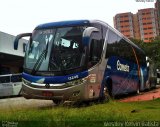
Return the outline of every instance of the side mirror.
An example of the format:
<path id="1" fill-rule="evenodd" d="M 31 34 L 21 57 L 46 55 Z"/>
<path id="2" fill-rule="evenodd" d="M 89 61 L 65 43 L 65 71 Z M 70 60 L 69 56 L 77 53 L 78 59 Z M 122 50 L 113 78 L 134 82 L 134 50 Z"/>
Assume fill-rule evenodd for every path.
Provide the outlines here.
<path id="1" fill-rule="evenodd" d="M 25 33 L 17 35 L 14 41 L 14 50 L 17 50 L 18 49 L 18 45 L 19 41 L 22 37 L 26 37 L 30 36 L 31 38 L 32 34 L 33 33 Z"/>

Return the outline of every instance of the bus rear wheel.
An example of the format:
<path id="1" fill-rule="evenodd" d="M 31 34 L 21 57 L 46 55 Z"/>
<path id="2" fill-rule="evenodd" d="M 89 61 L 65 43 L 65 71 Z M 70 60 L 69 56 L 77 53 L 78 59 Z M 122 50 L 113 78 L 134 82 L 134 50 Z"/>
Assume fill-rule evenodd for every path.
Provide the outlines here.
<path id="1" fill-rule="evenodd" d="M 140 82 L 137 87 L 137 94 L 140 94 Z"/>
<path id="2" fill-rule="evenodd" d="M 108 91 L 108 93 L 110 96 L 110 97 L 114 96 L 112 94 L 112 80 L 110 79 L 108 79 L 105 85 L 105 86 Z"/>

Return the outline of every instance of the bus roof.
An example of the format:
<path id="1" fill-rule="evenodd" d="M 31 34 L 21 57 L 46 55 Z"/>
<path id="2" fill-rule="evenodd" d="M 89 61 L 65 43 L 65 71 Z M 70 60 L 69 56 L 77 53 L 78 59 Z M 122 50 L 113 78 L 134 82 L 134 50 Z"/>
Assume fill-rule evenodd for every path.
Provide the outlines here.
<path id="1" fill-rule="evenodd" d="M 140 50 L 145 54 L 143 50 L 140 48 L 127 38 L 121 33 L 119 31 L 112 27 L 108 24 L 105 22 L 98 20 L 73 20 L 69 21 L 66 21 L 52 22 L 38 25 L 35 29 L 46 29 L 54 27 L 58 27 L 69 26 L 67 27 L 71 26 L 75 26 L 80 25 L 78 26 L 83 25 L 88 25 L 92 23 L 100 23 L 102 25 L 107 27 L 112 31 L 118 35 L 123 38 L 129 43 L 133 46 Z"/>
<path id="2" fill-rule="evenodd" d="M 74 20 L 70 21 L 66 21 L 54 22 L 42 24 L 37 26 L 35 29 L 45 29 L 53 27 L 57 27 L 68 26 L 84 25 L 88 25 L 90 23 L 89 20 Z"/>
<path id="3" fill-rule="evenodd" d="M 145 54 L 144 50 L 143 50 L 134 43 L 120 32 L 116 29 L 112 27 L 108 24 L 105 22 L 98 20 L 94 20 L 90 22 L 95 22 L 100 23 L 100 24 L 105 26 L 109 28 L 107 29 L 109 29 L 113 32 L 118 35 L 129 43 L 140 51 L 144 54 Z"/>

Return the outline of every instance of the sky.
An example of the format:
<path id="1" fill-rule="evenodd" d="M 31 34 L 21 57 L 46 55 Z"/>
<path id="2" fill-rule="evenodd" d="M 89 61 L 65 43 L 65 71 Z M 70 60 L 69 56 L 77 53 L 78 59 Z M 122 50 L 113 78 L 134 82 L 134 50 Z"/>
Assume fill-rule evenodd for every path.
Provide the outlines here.
<path id="1" fill-rule="evenodd" d="M 113 27 L 114 27 L 113 22 L 113 18 L 117 13 L 130 12 L 135 13 L 139 10 L 137 9 L 150 8 L 154 8 L 154 4 L 157 0 L 0 0 L 0 31 L 14 35 L 20 34 L 21 33 L 32 32 L 33 30 L 37 25 L 49 22 L 61 21 L 68 20 L 73 20 L 84 19 L 95 20 L 93 19 L 101 20 L 106 22 Z"/>

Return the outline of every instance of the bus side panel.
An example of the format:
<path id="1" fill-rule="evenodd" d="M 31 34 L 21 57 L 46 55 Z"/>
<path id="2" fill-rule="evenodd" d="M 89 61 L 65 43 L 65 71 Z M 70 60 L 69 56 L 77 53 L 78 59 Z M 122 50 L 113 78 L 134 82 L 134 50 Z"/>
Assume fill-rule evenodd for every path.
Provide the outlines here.
<path id="1" fill-rule="evenodd" d="M 129 62 L 119 57 L 113 56 L 109 58 L 108 59 L 108 60 L 104 76 L 104 84 L 105 82 L 108 88 L 111 87 L 107 85 L 112 85 L 112 95 L 124 94 L 125 93 L 135 92 L 137 89 L 139 79 L 137 75 L 137 65 L 131 62 Z M 107 84 L 107 80 L 110 78 L 112 80 L 112 84 Z"/>
<path id="2" fill-rule="evenodd" d="M 102 80 L 103 82 L 104 72 L 106 67 L 107 59 L 105 59 L 105 55 L 107 43 L 106 41 L 108 36 L 108 27 L 106 26 L 104 26 L 98 23 L 91 23 L 92 26 L 97 28 L 101 31 L 100 34 L 102 35 L 100 35 L 103 42 L 104 42 L 103 45 L 102 49 L 98 49 L 98 50 L 102 50 L 101 57 L 100 61 L 94 66 L 90 69 L 88 71 L 89 75 L 87 80 L 88 82 L 87 81 L 87 86 L 85 92 L 86 90 L 86 98 L 90 99 L 94 99 L 94 98 L 96 99 L 104 95 L 103 94 L 102 92 L 103 90 Z"/>

